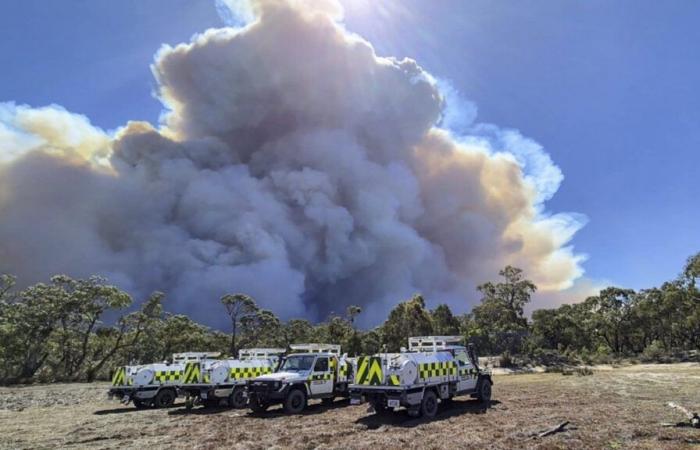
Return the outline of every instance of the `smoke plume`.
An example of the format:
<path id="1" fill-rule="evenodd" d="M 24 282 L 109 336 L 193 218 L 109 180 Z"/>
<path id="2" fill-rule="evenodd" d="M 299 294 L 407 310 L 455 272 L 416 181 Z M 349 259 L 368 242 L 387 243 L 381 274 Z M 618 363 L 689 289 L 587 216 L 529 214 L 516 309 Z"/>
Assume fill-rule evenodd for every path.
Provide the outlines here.
<path id="1" fill-rule="evenodd" d="M 158 53 L 152 68 L 165 111 L 157 128 L 145 122 L 130 122 L 112 134 L 92 126 L 88 119 L 54 105 L 36 109 L 10 103 L 0 104 L 0 272 L 16 274 L 24 285 L 58 273 L 82 276 L 98 273 L 138 296 L 160 289 L 169 294 L 171 308 L 213 325 L 223 325 L 217 298 L 227 292 L 245 292 L 284 318 L 305 316 L 316 320 L 354 303 L 363 306 L 366 324 L 374 324 L 399 300 L 421 291 L 433 305 L 443 301 L 462 311 L 477 298 L 473 286 L 496 275 L 505 264 L 517 265 L 545 291 L 567 288 L 582 274 L 581 259 L 567 244 L 583 222 L 577 214 L 547 214 L 543 203 L 556 192 L 563 175 L 539 145 L 516 132 L 472 123 L 459 134 L 445 128 L 451 105 L 449 94 L 413 60 L 377 56 L 370 44 L 338 23 L 343 12 L 334 1 L 260 0 L 248 5 L 256 20 L 241 28 L 211 29 L 176 47 L 164 46 Z"/>

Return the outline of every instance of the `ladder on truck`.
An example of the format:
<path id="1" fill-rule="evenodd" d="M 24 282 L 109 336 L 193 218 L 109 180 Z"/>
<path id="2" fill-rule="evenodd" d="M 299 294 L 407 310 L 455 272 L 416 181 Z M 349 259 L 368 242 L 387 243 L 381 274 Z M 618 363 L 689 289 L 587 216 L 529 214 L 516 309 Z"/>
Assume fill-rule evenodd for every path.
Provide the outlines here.
<path id="1" fill-rule="evenodd" d="M 307 344 L 294 344 L 290 345 L 291 350 L 297 353 L 327 353 L 335 355 L 340 357 L 341 345 L 328 344 L 309 343 Z"/>
<path id="2" fill-rule="evenodd" d="M 459 336 L 423 336 L 419 337 L 409 337 L 409 351 L 414 352 L 433 352 L 449 350 L 458 347 L 464 347 L 461 343 L 463 337 Z"/>
<path id="3" fill-rule="evenodd" d="M 285 349 L 277 348 L 251 348 L 249 349 L 243 349 L 239 350 L 239 359 L 242 360 L 265 359 L 272 357 L 278 357 L 285 353 Z"/>

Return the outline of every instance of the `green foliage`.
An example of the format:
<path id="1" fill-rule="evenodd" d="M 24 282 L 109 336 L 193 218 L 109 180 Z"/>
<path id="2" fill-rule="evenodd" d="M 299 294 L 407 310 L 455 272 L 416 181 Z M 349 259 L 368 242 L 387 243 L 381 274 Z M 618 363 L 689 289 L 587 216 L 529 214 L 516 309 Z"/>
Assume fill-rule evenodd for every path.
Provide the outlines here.
<path id="1" fill-rule="evenodd" d="M 353 324 L 356 317 L 362 312 L 362 308 L 353 304 L 346 309 L 346 315 L 350 323 Z"/>
<path id="2" fill-rule="evenodd" d="M 459 319 L 455 317 L 449 307 L 445 304 L 441 304 L 431 311 L 431 316 L 433 324 L 433 333 L 436 335 L 445 336 L 460 335 L 460 323 Z"/>
<path id="3" fill-rule="evenodd" d="M 499 360 L 499 367 L 505 367 L 505 368 L 513 366 L 513 358 L 509 351 L 506 350 L 500 355 Z"/>
<path id="4" fill-rule="evenodd" d="M 20 382 L 32 379 L 39 369 L 43 368 L 53 379 L 72 380 L 82 377 L 89 357 L 100 344 L 95 331 L 101 324 L 100 319 L 107 310 L 123 309 L 132 303 L 129 295 L 115 287 L 105 284 L 105 280 L 98 277 L 92 277 L 86 280 L 75 280 L 64 275 L 58 275 L 51 278 L 50 284 L 38 284 L 8 296 L 14 282 L 12 278 L 2 277 L 2 314 L 0 318 L 0 340 L 3 344 L 0 353 L 3 363 L 0 372 L 0 379 L 9 382 Z"/>
<path id="5" fill-rule="evenodd" d="M 409 336 L 420 336 L 431 335 L 433 332 L 433 326 L 431 314 L 425 307 L 425 301 L 422 296 L 417 294 L 407 301 L 399 303 L 390 313 L 388 318 L 380 328 L 380 333 L 382 337 L 382 342 L 386 347 L 386 351 L 393 352 L 397 352 L 402 346 L 406 346 Z"/>
<path id="6" fill-rule="evenodd" d="M 256 309 L 253 313 L 246 316 L 241 319 L 242 331 L 241 348 L 261 346 L 264 347 L 277 347 L 283 345 L 284 341 L 281 331 L 283 326 L 280 321 L 271 311 L 263 309 Z M 237 356 L 236 352 L 231 354 Z"/>
<path id="7" fill-rule="evenodd" d="M 665 351 L 661 342 L 657 340 L 655 340 L 645 347 L 643 353 L 642 351 L 641 359 L 646 362 L 660 362 L 665 355 Z"/>
<path id="8" fill-rule="evenodd" d="M 231 320 L 231 339 L 229 353 L 234 356 L 237 355 L 239 348 L 236 341 L 240 329 L 245 323 L 247 319 L 249 327 L 252 323 L 251 318 L 259 313 L 259 309 L 255 302 L 252 298 L 245 294 L 238 293 L 233 295 L 229 294 L 225 295 L 221 298 L 221 302 L 225 307 L 228 314 Z"/>
<path id="9" fill-rule="evenodd" d="M 556 309 L 535 311 L 532 316 L 531 333 L 529 339 L 531 347 L 567 349 L 598 363 L 609 363 L 615 358 L 638 355 L 642 355 L 643 359 L 653 359 L 680 349 L 690 350 L 700 348 L 700 300 L 696 300 L 697 292 L 693 282 L 686 276 L 690 272 L 687 268 L 679 279 L 665 283 L 660 287 L 635 292 L 631 290 L 610 287 L 578 304 L 562 306 Z"/>
<path id="10" fill-rule="evenodd" d="M 302 319 L 292 319 L 282 326 L 283 347 L 288 348 L 291 344 L 303 342 L 313 342 L 315 339 L 315 331 L 313 325 L 308 320 Z"/>
<path id="11" fill-rule="evenodd" d="M 529 280 L 523 278 L 522 270 L 511 266 L 507 266 L 498 273 L 506 280 L 500 283 L 488 282 L 478 286 L 477 290 L 483 294 L 482 303 L 482 314 L 490 318 L 493 323 L 505 328 L 514 327 L 527 327 L 527 322 L 523 315 L 523 308 L 530 300 L 531 296 L 536 290 L 536 286 Z"/>
<path id="12" fill-rule="evenodd" d="M 684 269 L 683 274 L 683 278 L 690 288 L 695 288 L 697 280 L 700 278 L 700 253 L 698 253 L 689 258 Z M 697 289 L 693 292 L 697 295 Z"/>
<path id="13" fill-rule="evenodd" d="M 361 342 L 361 352 L 357 352 L 360 354 L 369 355 L 375 354 L 381 351 L 382 345 L 382 338 L 380 332 L 376 330 L 370 330 L 362 335 Z"/>
<path id="14" fill-rule="evenodd" d="M 481 303 L 475 307 L 466 319 L 463 329 L 468 340 L 474 343 L 484 352 L 495 354 L 507 351 L 511 353 L 520 353 L 523 349 L 524 341 L 528 334 L 528 324 L 523 311 L 524 306 L 529 302 L 532 294 L 536 291 L 536 286 L 529 280 L 523 278 L 522 270 L 508 265 L 498 274 L 505 279 L 500 283 L 487 282 L 477 287 L 478 291 L 482 293 Z"/>
<path id="15" fill-rule="evenodd" d="M 173 353 L 188 351 L 216 351 L 236 356 L 238 348 L 264 346 L 287 347 L 293 343 L 310 342 L 338 343 L 350 355 L 398 351 L 412 335 L 461 335 L 476 345 L 481 354 L 500 355 L 502 366 L 524 361 L 560 367 L 573 364 L 611 363 L 622 357 L 637 356 L 646 361 L 665 361 L 671 355 L 700 349 L 700 253 L 689 258 L 680 276 L 658 287 L 639 291 L 610 287 L 580 303 L 534 311 L 529 323 L 522 311 L 536 288 L 519 269 L 508 266 L 501 271 L 502 281 L 480 284 L 481 302 L 468 314 L 457 316 L 444 303 L 428 311 L 424 297 L 418 295 L 397 304 L 380 327 L 365 331 L 356 329 L 356 320 L 363 310 L 354 305 L 347 308 L 344 316 L 332 314 L 324 321 L 315 325 L 304 319 L 293 319 L 284 323 L 271 311 L 260 308 L 252 298 L 244 294 L 225 295 L 220 299 L 231 320 L 231 333 L 219 332 L 195 322 L 187 316 L 164 313 L 163 293 L 155 292 L 142 303 L 139 309 L 128 312 L 132 303 L 131 297 L 102 278 L 74 279 L 64 275 L 53 276 L 48 284 L 39 283 L 17 291 L 13 277 L 0 274 L 0 384 L 36 381 L 67 381 L 105 379 L 114 366 L 168 360 Z M 108 326 L 102 321 L 104 316 L 119 317 Z"/>
<path id="16" fill-rule="evenodd" d="M 0 303 L 5 302 L 9 300 L 11 296 L 11 290 L 14 286 L 16 282 L 15 277 L 5 274 L 0 274 Z"/>

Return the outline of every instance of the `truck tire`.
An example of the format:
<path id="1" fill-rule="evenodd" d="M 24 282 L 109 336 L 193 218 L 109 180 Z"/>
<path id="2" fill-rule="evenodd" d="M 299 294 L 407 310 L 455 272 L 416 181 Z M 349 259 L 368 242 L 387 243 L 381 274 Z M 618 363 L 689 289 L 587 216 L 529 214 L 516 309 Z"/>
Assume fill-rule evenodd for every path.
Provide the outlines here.
<path id="1" fill-rule="evenodd" d="M 477 400 L 483 403 L 486 403 L 490 401 L 492 392 L 491 381 L 487 378 L 481 378 L 478 383 L 476 391 L 476 396 Z"/>
<path id="2" fill-rule="evenodd" d="M 220 399 L 216 398 L 209 398 L 201 402 L 203 407 L 205 408 L 218 407 L 220 403 Z"/>
<path id="3" fill-rule="evenodd" d="M 166 408 L 172 406 L 175 400 L 176 396 L 172 389 L 162 389 L 156 394 L 154 401 L 154 406 L 157 408 Z"/>
<path id="4" fill-rule="evenodd" d="M 239 409 L 245 407 L 247 404 L 247 399 L 245 396 L 244 388 L 240 387 L 236 387 L 228 397 L 228 406 L 234 408 Z"/>
<path id="5" fill-rule="evenodd" d="M 262 413 L 266 411 L 269 406 L 270 405 L 266 402 L 261 401 L 260 399 L 256 397 L 252 397 L 249 402 L 249 406 L 251 410 L 255 413 Z"/>
<path id="6" fill-rule="evenodd" d="M 430 390 L 426 390 L 423 396 L 420 408 L 420 412 L 423 417 L 428 418 L 432 418 L 436 416 L 438 409 L 438 404 L 437 397 L 434 391 Z"/>
<path id="7" fill-rule="evenodd" d="M 389 409 L 386 403 L 385 403 L 379 401 L 371 403 L 371 405 L 374 410 L 375 414 L 380 415 L 388 415 L 388 414 L 393 412 L 393 410 Z"/>
<path id="8" fill-rule="evenodd" d="M 292 389 L 288 394 L 284 402 L 284 409 L 286 413 L 293 414 L 299 414 L 306 408 L 307 402 L 306 394 L 299 389 Z"/>
<path id="9" fill-rule="evenodd" d="M 148 400 L 142 400 L 135 398 L 134 397 L 133 402 L 134 406 L 138 409 L 144 409 L 150 406 L 150 401 Z"/>

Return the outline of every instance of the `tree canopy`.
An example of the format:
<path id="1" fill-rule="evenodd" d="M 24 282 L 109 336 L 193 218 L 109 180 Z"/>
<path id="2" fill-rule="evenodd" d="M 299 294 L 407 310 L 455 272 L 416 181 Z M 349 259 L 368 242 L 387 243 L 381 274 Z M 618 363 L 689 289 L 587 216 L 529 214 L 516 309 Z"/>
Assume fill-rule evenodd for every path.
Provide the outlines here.
<path id="1" fill-rule="evenodd" d="M 283 323 L 272 311 L 260 307 L 252 297 L 241 293 L 224 295 L 220 302 L 232 321 L 230 332 L 213 330 L 185 316 L 166 312 L 164 294 L 156 292 L 140 302 L 140 307 L 134 309 L 132 297 L 100 277 L 76 279 L 63 275 L 54 276 L 46 283 L 40 283 L 18 290 L 12 276 L 0 274 L 0 384 L 36 381 L 66 381 L 104 379 L 115 366 L 166 360 L 173 353 L 187 351 L 215 351 L 235 356 L 241 347 L 264 346 L 287 347 L 296 342 L 335 342 L 351 355 L 398 351 L 412 335 L 461 335 L 476 346 L 481 354 L 523 355 L 532 358 L 566 357 L 586 361 L 616 357 L 657 358 L 661 355 L 700 349 L 700 257 L 699 253 L 689 258 L 678 277 L 655 287 L 638 291 L 616 287 L 608 287 L 578 303 L 534 311 L 530 320 L 523 313 L 536 287 L 519 268 L 508 266 L 499 272 L 501 280 L 485 282 L 477 287 L 482 299 L 468 314 L 455 315 L 447 304 L 437 304 L 431 311 L 421 293 L 398 302 L 381 325 L 369 330 L 358 329 L 358 319 L 362 318 L 362 308 L 351 304 L 342 315 L 332 314 L 321 323 L 314 324 L 300 317 Z"/>

